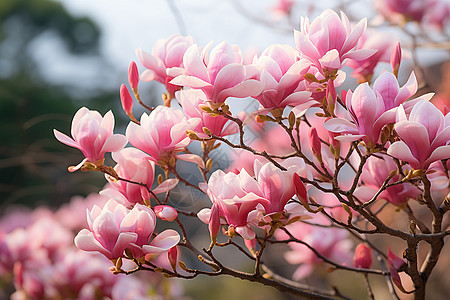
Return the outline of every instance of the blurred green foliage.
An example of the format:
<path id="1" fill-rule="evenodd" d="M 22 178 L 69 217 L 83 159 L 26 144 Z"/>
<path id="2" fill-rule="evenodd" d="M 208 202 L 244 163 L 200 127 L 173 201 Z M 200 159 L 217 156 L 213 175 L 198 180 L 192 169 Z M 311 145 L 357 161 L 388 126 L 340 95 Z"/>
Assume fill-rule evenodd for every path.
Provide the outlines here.
<path id="1" fill-rule="evenodd" d="M 46 32 L 56 33 L 58 37 L 64 44 L 67 51 L 78 57 L 85 55 L 100 57 L 98 51 L 100 30 L 94 22 L 87 18 L 74 17 L 59 3 L 47 0 L 1 0 L 0 5 L 0 60 L 12 67 L 12 69 L 0 71 L 1 76 L 0 83 L 0 209 L 12 204 L 23 204 L 34 206 L 38 204 L 57 205 L 68 200 L 73 195 L 79 194 L 84 195 L 98 190 L 104 182 L 102 174 L 69 174 L 66 168 L 70 165 L 75 165 L 83 159 L 81 152 L 61 144 L 54 138 L 52 130 L 56 128 L 65 133 L 70 133 L 70 122 L 73 115 L 79 107 L 88 103 L 90 108 L 107 107 L 109 103 L 117 97 L 115 91 L 98 94 L 95 99 L 77 99 L 69 93 L 70 87 L 58 85 L 42 80 L 38 73 L 46 71 L 39 70 L 33 61 L 31 45 L 33 39 Z"/>

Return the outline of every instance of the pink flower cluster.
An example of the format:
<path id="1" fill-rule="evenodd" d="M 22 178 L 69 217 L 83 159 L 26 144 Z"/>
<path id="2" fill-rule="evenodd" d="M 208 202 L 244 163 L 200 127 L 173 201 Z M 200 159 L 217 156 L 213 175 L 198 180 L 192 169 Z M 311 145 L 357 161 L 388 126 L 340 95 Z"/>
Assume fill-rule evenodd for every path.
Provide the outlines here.
<path id="1" fill-rule="evenodd" d="M 131 299 L 138 296 L 145 297 L 148 293 L 150 288 L 163 295 L 167 292 L 157 288 L 157 283 L 159 279 L 153 276 L 142 277 L 136 276 L 130 280 L 124 275 L 115 276 L 108 270 L 111 264 L 101 253 L 87 253 L 76 248 L 73 243 L 74 231 L 84 226 L 86 209 L 105 201 L 101 196 L 92 195 L 85 199 L 79 197 L 75 198 L 68 204 L 54 212 L 44 208 L 33 211 L 24 211 L 21 207 L 11 211 L 0 219 L 0 276 L 5 279 L 12 275 L 15 292 L 11 295 L 11 299 L 95 299 L 99 297 L 103 299 Z M 138 289 L 130 289 L 131 284 L 141 287 Z M 2 284 L 7 284 L 7 279 Z"/>

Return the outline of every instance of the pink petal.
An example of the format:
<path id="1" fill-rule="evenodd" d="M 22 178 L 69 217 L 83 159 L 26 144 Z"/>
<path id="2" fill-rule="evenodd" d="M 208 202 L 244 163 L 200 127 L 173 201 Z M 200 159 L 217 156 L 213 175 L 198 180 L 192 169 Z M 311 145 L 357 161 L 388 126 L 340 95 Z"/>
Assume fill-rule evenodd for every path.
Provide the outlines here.
<path id="1" fill-rule="evenodd" d="M 209 221 L 211 210 L 210 208 L 205 208 L 201 210 L 197 213 L 197 216 L 203 223 L 208 224 L 209 222 Z"/>
<path id="2" fill-rule="evenodd" d="M 193 154 L 178 154 L 175 156 L 179 159 L 197 164 L 200 168 L 205 169 L 205 164 L 203 160 L 200 156 Z"/>
<path id="3" fill-rule="evenodd" d="M 101 152 L 117 152 L 123 149 L 127 143 L 127 139 L 124 135 L 120 134 L 112 134 L 106 141 L 102 148 Z"/>
<path id="4" fill-rule="evenodd" d="M 71 138 L 55 129 L 53 130 L 55 138 L 61 142 L 67 145 L 75 148 L 80 149 L 80 146 Z"/>
<path id="5" fill-rule="evenodd" d="M 158 194 L 166 192 L 172 189 L 178 184 L 179 180 L 175 178 L 170 178 L 164 181 L 154 189 L 153 188 L 153 193 Z"/>
<path id="6" fill-rule="evenodd" d="M 388 154 L 399 159 L 410 163 L 413 168 L 418 169 L 420 168 L 420 164 L 418 160 L 412 155 L 411 151 L 406 144 L 402 141 L 399 141 L 394 143 L 388 148 L 387 153 Z"/>
<path id="7" fill-rule="evenodd" d="M 261 83 L 260 82 L 256 80 L 251 79 L 249 80 L 243 81 L 243 82 L 231 88 L 223 90 L 218 94 L 217 98 L 220 103 L 220 101 L 224 102 L 226 98 L 230 97 L 241 98 L 258 96 L 261 92 L 263 87 Z"/>
<path id="8" fill-rule="evenodd" d="M 356 61 L 360 61 L 365 60 L 369 58 L 375 54 L 379 50 L 371 49 L 361 49 L 353 51 L 352 51 L 344 55 L 343 54 L 342 60 L 347 59 L 351 59 Z"/>
<path id="9" fill-rule="evenodd" d="M 111 259 L 111 252 L 107 250 L 95 239 L 93 235 L 90 231 L 86 229 L 82 229 L 77 235 L 74 240 L 75 245 L 80 249 L 86 251 L 97 251 L 101 253 L 107 257 L 107 258 Z"/>
<path id="10" fill-rule="evenodd" d="M 337 133 L 344 133 L 357 134 L 359 133 L 356 125 L 353 123 L 345 119 L 341 118 L 334 118 L 329 120 L 324 123 L 324 127 L 329 131 Z"/>
<path id="11" fill-rule="evenodd" d="M 134 243 L 137 239 L 138 237 L 136 233 L 126 232 L 124 232 L 119 234 L 118 238 L 113 250 L 112 251 L 112 258 L 117 258 L 122 256 L 123 252 L 128 246 L 129 244 Z"/>
<path id="12" fill-rule="evenodd" d="M 433 162 L 440 160 L 449 159 L 450 157 L 450 145 L 445 145 L 447 146 L 442 146 L 435 149 L 430 156 L 424 163 L 425 166 L 428 166 Z"/>
<path id="13" fill-rule="evenodd" d="M 247 226 L 239 226 L 235 228 L 235 231 L 240 235 L 246 240 L 251 240 L 255 238 L 256 236 L 255 232 Z"/>
<path id="14" fill-rule="evenodd" d="M 151 245 L 145 245 L 142 247 L 145 253 L 157 253 L 165 251 L 177 245 L 180 239 L 179 233 L 171 229 L 167 229 L 156 236 L 150 244 Z"/>
<path id="15" fill-rule="evenodd" d="M 211 84 L 197 77 L 188 75 L 179 75 L 170 81 L 170 84 L 181 86 L 187 86 L 193 88 L 202 88 L 210 86 L 212 86 Z"/>

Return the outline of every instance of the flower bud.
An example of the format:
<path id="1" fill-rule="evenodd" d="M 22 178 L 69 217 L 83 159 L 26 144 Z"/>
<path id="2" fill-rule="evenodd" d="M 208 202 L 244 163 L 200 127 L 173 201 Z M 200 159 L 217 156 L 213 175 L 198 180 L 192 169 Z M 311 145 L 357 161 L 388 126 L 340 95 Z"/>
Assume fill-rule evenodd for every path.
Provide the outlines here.
<path id="1" fill-rule="evenodd" d="M 307 192 L 305 186 L 300 177 L 297 173 L 294 173 L 293 178 L 295 192 L 299 200 L 302 204 L 306 204 L 308 203 L 308 199 Z"/>
<path id="2" fill-rule="evenodd" d="M 123 83 L 120 88 L 120 97 L 123 110 L 125 111 L 128 116 L 132 115 L 133 100 L 127 88 Z"/>
<path id="3" fill-rule="evenodd" d="M 353 259 L 353 266 L 357 268 L 361 268 L 368 269 L 371 267 L 372 261 L 372 250 L 369 246 L 364 243 L 360 243 L 355 249 L 355 251 Z"/>
<path id="4" fill-rule="evenodd" d="M 128 77 L 129 83 L 134 93 L 136 94 L 137 92 L 139 80 L 139 75 L 136 63 L 133 61 L 129 64 Z"/>
<path id="5" fill-rule="evenodd" d="M 312 150 L 314 156 L 316 156 L 321 162 L 321 142 L 319 137 L 315 128 L 311 128 L 310 132 L 309 133 L 309 140 Z"/>
<path id="6" fill-rule="evenodd" d="M 178 216 L 178 212 L 172 207 L 167 205 L 158 205 L 153 208 L 153 209 L 157 217 L 161 219 L 162 220 L 171 222 L 175 220 Z"/>
<path id="7" fill-rule="evenodd" d="M 211 208 L 209 220 L 209 229 L 211 237 L 212 242 L 214 243 L 220 230 L 220 222 L 219 207 L 217 203 L 213 203 L 212 207 Z"/>
<path id="8" fill-rule="evenodd" d="M 393 74 L 397 77 L 398 77 L 398 73 L 400 65 L 401 59 L 401 48 L 400 43 L 397 43 L 395 47 L 394 47 L 390 57 L 390 62 L 392 69 Z"/>
<path id="9" fill-rule="evenodd" d="M 171 266 L 174 272 L 176 272 L 176 269 L 178 257 L 178 249 L 176 245 L 168 250 L 168 259 Z"/>

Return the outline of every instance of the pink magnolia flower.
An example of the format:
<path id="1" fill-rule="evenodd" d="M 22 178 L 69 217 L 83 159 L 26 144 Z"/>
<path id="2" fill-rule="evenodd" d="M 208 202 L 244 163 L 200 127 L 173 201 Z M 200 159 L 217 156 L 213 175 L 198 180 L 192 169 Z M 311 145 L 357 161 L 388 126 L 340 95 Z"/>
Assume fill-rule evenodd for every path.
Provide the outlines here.
<path id="1" fill-rule="evenodd" d="M 184 36 L 177 34 L 165 39 L 161 39 L 156 42 L 152 50 L 152 54 L 148 54 L 139 48 L 135 51 L 141 64 L 148 69 L 141 73 L 141 80 L 146 81 L 150 81 L 155 80 L 165 85 L 170 98 L 172 98 L 177 90 L 181 89 L 181 87 L 171 84 L 170 81 L 174 78 L 169 73 L 169 68 L 178 68 L 183 66 L 183 56 L 185 52 L 191 45 L 195 44 L 195 40 L 189 36 Z"/>
<path id="2" fill-rule="evenodd" d="M 118 163 L 114 168 L 119 177 L 128 180 L 145 184 L 151 190 L 154 179 L 155 165 L 150 156 L 138 149 L 129 147 L 112 154 L 112 158 Z M 116 180 L 106 176 L 112 187 L 103 190 L 101 194 L 109 197 L 121 202 L 134 204 L 135 203 L 143 203 L 142 192 L 142 186 L 122 180 Z"/>
<path id="3" fill-rule="evenodd" d="M 239 129 L 236 123 L 232 122 L 222 116 L 211 116 L 211 114 L 207 113 L 198 106 L 207 103 L 206 95 L 200 90 L 190 89 L 192 90 L 184 90 L 176 93 L 176 98 L 182 106 L 185 113 L 188 118 L 198 118 L 202 121 L 193 129 L 199 137 L 207 137 L 203 130 L 204 127 L 208 128 L 211 133 L 217 136 L 222 137 L 237 133 Z"/>
<path id="4" fill-rule="evenodd" d="M 401 140 L 394 143 L 389 147 L 387 153 L 410 164 L 413 169 L 427 169 L 431 163 L 436 161 L 450 158 L 450 114 L 444 115 L 432 103 L 423 100 L 414 105 L 414 106 L 408 118 L 402 105 L 397 113 L 398 121 L 394 127 Z"/>
<path id="5" fill-rule="evenodd" d="M 255 97 L 264 108 L 269 109 L 284 108 L 289 105 L 294 106 L 307 102 L 310 99 L 311 93 L 305 90 L 304 86 L 299 84 L 304 80 L 303 76 L 309 69 L 310 63 L 305 60 L 298 60 L 298 56 L 294 49 L 288 45 L 272 45 L 263 52 L 260 57 L 254 60 L 255 65 L 262 68 L 261 72 L 258 77 L 264 87 L 261 94 Z"/>
<path id="6" fill-rule="evenodd" d="M 376 66 L 381 62 L 390 62 L 390 56 L 393 49 L 395 45 L 395 41 L 392 35 L 388 33 L 382 32 L 377 32 L 373 30 L 367 30 L 361 37 L 357 45 L 357 49 L 374 49 L 378 51 L 367 59 L 357 61 L 350 58 L 345 64 L 353 69 L 352 77 L 357 78 L 359 83 L 366 82 L 370 82 Z"/>
<path id="7" fill-rule="evenodd" d="M 328 72 L 332 72 L 341 68 L 345 59 L 352 59 L 357 61 L 366 59 L 375 53 L 375 50 L 363 49 L 356 49 L 358 41 L 366 29 L 367 19 L 362 19 L 359 23 L 352 27 L 346 15 L 341 12 L 341 19 L 333 10 L 327 9 L 311 23 L 307 17 L 301 19 L 301 27 L 300 31 L 295 30 L 295 43 L 303 58 L 307 59 L 321 71 L 325 70 Z"/>
<path id="8" fill-rule="evenodd" d="M 72 138 L 54 129 L 54 136 L 61 142 L 67 145 L 81 150 L 86 158 L 86 160 L 93 163 L 103 159 L 106 152 L 115 152 L 121 150 L 127 143 L 125 136 L 118 134 L 113 134 L 114 124 L 114 116 L 110 110 L 103 118 L 97 111 L 92 111 L 84 107 L 83 107 L 78 110 L 73 119 L 71 129 Z M 71 170 L 73 171 L 82 166 L 80 165 Z"/>
<path id="9" fill-rule="evenodd" d="M 139 258 L 144 256 L 148 259 L 154 258 L 163 252 L 168 250 L 178 244 L 180 237 L 176 230 L 168 229 L 160 233 L 154 238 L 152 240 L 152 235 L 156 226 L 156 216 L 152 209 L 144 205 L 136 204 L 123 220 L 121 224 L 125 230 L 137 233 L 137 240 L 129 244 L 128 248 L 135 258 Z"/>
<path id="10" fill-rule="evenodd" d="M 337 140 L 344 141 L 352 141 L 362 139 L 369 147 L 373 146 L 378 142 L 383 125 L 395 122 L 395 109 L 417 91 L 417 82 L 413 72 L 407 83 L 400 89 L 396 77 L 391 73 L 385 72 L 378 77 L 371 89 L 367 83 L 360 84 L 354 92 L 348 91 L 345 100 L 345 104 L 350 114 L 349 119 L 339 118 L 334 118 L 327 121 L 324 125 L 330 132 L 340 133 L 345 135 L 336 137 Z M 404 104 L 409 108 L 420 99 L 417 99 Z M 423 97 L 429 97 L 428 95 Z"/>
<path id="11" fill-rule="evenodd" d="M 412 20 L 420 23 L 431 1 L 427 0 L 381 0 L 374 2 L 376 8 L 384 17 L 392 22 L 401 24 L 405 22 L 405 20 Z"/>
<path id="12" fill-rule="evenodd" d="M 288 15 L 290 15 L 295 2 L 294 0 L 277 0 L 277 3 L 272 7 L 271 8 L 274 14 L 283 16 Z"/>
<path id="13" fill-rule="evenodd" d="M 159 165 L 165 167 L 172 166 L 171 160 L 174 160 L 179 152 L 183 151 L 191 142 L 190 138 L 186 136 L 186 130 L 192 130 L 202 121 L 198 118 L 190 118 L 188 121 L 181 110 L 162 106 L 158 106 L 149 116 L 145 112 L 141 117 L 140 126 L 131 121 L 126 130 L 126 135 L 133 146 L 145 152 L 150 155 L 150 159 Z M 186 159 L 186 157 L 178 155 L 179 158 Z"/>
<path id="14" fill-rule="evenodd" d="M 106 204 L 102 210 L 96 205 L 88 214 L 88 220 L 90 231 L 86 229 L 81 230 L 75 238 L 75 243 L 78 248 L 87 251 L 97 251 L 101 253 L 111 260 L 117 259 L 122 256 L 124 250 L 128 248 L 136 259 L 148 254 L 156 256 L 162 252 L 167 250 L 178 243 L 179 239 L 179 235 L 173 230 L 167 230 L 158 235 L 150 242 L 151 237 L 154 231 L 156 224 L 156 216 L 150 208 L 136 203 L 132 210 L 128 210 L 122 205 L 110 199 Z"/>
<path id="15" fill-rule="evenodd" d="M 292 235 L 298 239 L 303 241 L 318 251 L 322 255 L 338 263 L 345 264 L 349 264 L 351 260 L 351 252 L 352 243 L 348 237 L 348 233 L 344 230 L 336 228 L 323 228 L 300 222 L 296 222 L 286 227 Z M 323 260 L 316 256 L 317 255 L 304 245 L 298 243 L 292 242 L 288 244 L 291 250 L 284 253 L 284 257 L 288 263 L 295 265 L 300 264 L 292 276 L 294 280 L 299 280 L 304 278 L 311 274 L 315 268 L 323 265 Z M 279 230 L 275 234 L 277 239 L 283 240 L 289 237 L 283 232 Z M 314 221 L 320 224 L 320 215 L 314 215 Z"/>
<path id="16" fill-rule="evenodd" d="M 280 169 L 270 162 L 263 164 L 256 160 L 254 166 L 255 170 L 255 174 L 257 182 L 261 191 L 261 195 L 269 201 L 261 203 L 265 209 L 265 213 L 268 214 L 280 212 L 283 212 L 288 201 L 295 195 L 294 179 L 294 174 L 306 175 L 305 164 L 303 160 L 299 158 L 288 158 L 280 164 L 288 170 L 284 171 Z"/>
<path id="17" fill-rule="evenodd" d="M 371 199 L 383 184 L 391 172 L 397 170 L 397 166 L 391 157 L 382 154 L 370 157 L 364 166 L 361 178 L 362 182 L 364 182 L 364 187 L 371 189 L 369 190 L 360 190 L 358 196 L 367 201 Z M 378 198 L 383 199 L 395 205 L 400 206 L 404 205 L 411 198 L 415 199 L 420 192 L 415 186 L 409 183 L 404 183 L 398 185 L 390 186 L 381 193 Z M 398 174 L 396 173 L 388 183 L 396 182 L 400 179 Z"/>
<path id="18" fill-rule="evenodd" d="M 261 91 L 261 85 L 257 80 L 253 79 L 257 73 L 256 69 L 242 64 L 242 56 L 240 50 L 226 42 L 223 42 L 213 48 L 209 54 L 210 45 L 204 48 L 201 53 L 197 45 L 192 45 L 187 49 L 183 59 L 184 69 L 184 74 L 175 77 L 170 83 L 175 85 L 186 86 L 196 89 L 201 89 L 205 94 L 208 100 L 214 103 L 222 103 L 229 97 L 243 98 L 251 96 L 257 96 Z"/>
<path id="19" fill-rule="evenodd" d="M 124 251 L 131 243 L 135 243 L 138 238 L 138 234 L 128 230 L 130 224 L 122 223 L 129 211 L 122 205 L 113 200 L 109 200 L 102 209 L 95 204 L 91 211 L 88 211 L 87 218 L 90 230 L 82 229 L 75 238 L 74 242 L 77 247 L 85 251 L 98 251 L 111 260 L 121 257 Z"/>
<path id="20" fill-rule="evenodd" d="M 232 228 L 245 239 L 253 239 L 255 235 L 254 231 L 249 227 L 249 223 L 253 220 L 254 215 L 249 212 L 256 210 L 256 206 L 261 202 L 268 206 L 268 201 L 262 197 L 260 188 L 257 183 L 245 170 L 241 170 L 239 174 L 229 173 L 225 173 L 220 170 L 218 170 L 211 175 L 206 188 L 207 193 L 213 203 L 217 203 L 220 212 L 220 216 L 224 217 L 230 229 Z"/>

